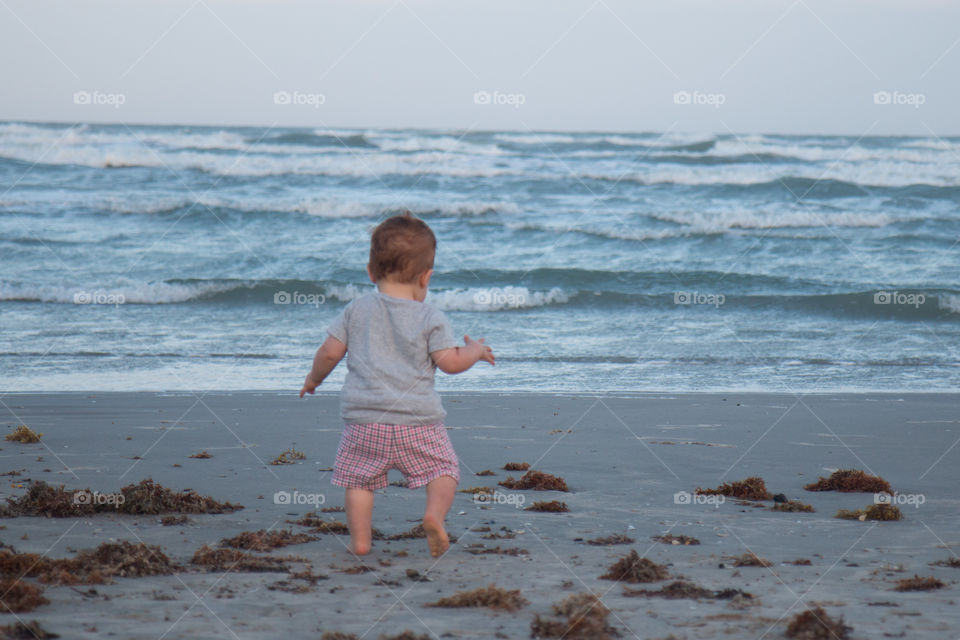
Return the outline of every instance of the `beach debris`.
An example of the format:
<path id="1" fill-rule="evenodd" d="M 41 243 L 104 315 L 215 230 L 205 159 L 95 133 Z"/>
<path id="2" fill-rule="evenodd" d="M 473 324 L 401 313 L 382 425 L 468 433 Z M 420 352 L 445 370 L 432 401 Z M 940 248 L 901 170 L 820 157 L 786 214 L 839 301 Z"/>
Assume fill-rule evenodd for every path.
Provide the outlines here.
<path id="1" fill-rule="evenodd" d="M 609 625 L 607 621 L 610 611 L 595 594 L 581 593 L 572 595 L 552 605 L 551 616 L 558 619 L 546 619 L 538 613 L 531 624 L 531 636 L 543 638 L 562 638 L 566 640 L 608 640 L 619 635 L 616 629 Z"/>
<path id="2" fill-rule="evenodd" d="M 42 583 L 70 585 L 79 584 L 105 584 L 113 577 L 134 577 L 171 574 L 179 568 L 159 547 L 125 541 L 103 543 L 94 549 L 82 550 L 74 558 L 58 559 L 31 553 L 17 553 L 6 550 L 0 551 L 0 576 L 7 578 L 37 577 Z"/>
<path id="3" fill-rule="evenodd" d="M 302 460 L 306 459 L 306 455 L 303 453 L 292 448 L 288 448 L 279 455 L 274 460 L 269 463 L 272 465 L 281 465 L 294 464 L 298 460 Z"/>
<path id="4" fill-rule="evenodd" d="M 853 629 L 843 623 L 843 618 L 834 619 L 827 614 L 825 610 L 820 607 L 816 607 L 795 615 L 789 624 L 785 634 L 789 638 L 795 638 L 799 640 L 846 640 Z"/>
<path id="5" fill-rule="evenodd" d="M 748 551 L 742 555 L 731 558 L 732 563 L 734 567 L 768 567 L 772 566 L 772 562 L 763 558 L 758 557 L 754 552 Z"/>
<path id="6" fill-rule="evenodd" d="M 203 546 L 195 552 L 191 560 L 192 564 L 202 567 L 211 572 L 220 571 L 243 572 L 282 572 L 286 573 L 290 571 L 288 562 L 305 562 L 305 559 L 293 556 L 284 557 L 266 556 L 260 556 L 236 549 L 228 548 L 212 548 L 207 545 Z"/>
<path id="7" fill-rule="evenodd" d="M 498 484 L 510 489 L 525 490 L 531 489 L 540 491 L 549 490 L 568 492 L 569 488 L 563 478 L 539 471 L 534 470 L 530 470 L 516 481 L 512 476 Z"/>
<path id="8" fill-rule="evenodd" d="M 43 433 L 34 431 L 25 425 L 20 425 L 5 436 L 5 440 L 15 442 L 28 444 L 29 443 L 36 443 L 40 442 Z"/>
<path id="9" fill-rule="evenodd" d="M 476 476 L 494 476 L 495 472 L 489 469 L 487 469 L 475 473 Z"/>
<path id="10" fill-rule="evenodd" d="M 815 510 L 811 505 L 799 502 L 800 501 L 783 501 L 773 505 L 770 509 L 771 511 L 788 512 L 814 512 Z"/>
<path id="11" fill-rule="evenodd" d="M 412 568 L 408 568 L 405 573 L 407 578 L 413 581 L 418 582 L 431 582 L 430 578 L 426 575 L 421 573 L 417 570 Z"/>
<path id="12" fill-rule="evenodd" d="M 884 503 L 876 504 L 870 505 L 862 509 L 853 510 L 841 509 L 835 514 L 835 518 L 857 520 L 864 521 L 868 520 L 889 521 L 902 520 L 902 514 L 899 508 L 893 505 Z"/>
<path id="13" fill-rule="evenodd" d="M 503 467 L 504 470 L 511 471 L 525 471 L 530 468 L 530 464 L 526 462 L 507 462 Z"/>
<path id="14" fill-rule="evenodd" d="M 9 612 L 18 613 L 31 611 L 41 605 L 50 603 L 43 595 L 43 590 L 35 585 L 15 578 L 0 579 L 0 604 L 4 613 Z"/>
<path id="15" fill-rule="evenodd" d="M 375 571 L 373 567 L 363 564 L 358 564 L 360 565 L 355 565 L 339 570 L 343 573 L 351 575 L 356 575 Z"/>
<path id="16" fill-rule="evenodd" d="M 320 512 L 325 513 L 334 513 L 336 512 L 340 513 L 345 512 L 345 508 L 342 506 L 332 506 L 330 507 L 324 507 L 320 509 Z"/>
<path id="17" fill-rule="evenodd" d="M 297 520 L 287 520 L 286 522 L 292 524 L 309 527 L 311 533 L 343 535 L 349 535 L 349 528 L 345 523 L 335 520 L 324 520 L 318 517 L 315 512 L 310 512 Z M 382 534 L 374 528 L 372 531 L 374 539 L 382 539 Z"/>
<path id="18" fill-rule="evenodd" d="M 174 526 L 188 523 L 190 520 L 188 516 L 184 515 L 168 515 L 162 517 L 160 521 L 163 526 Z"/>
<path id="19" fill-rule="evenodd" d="M 416 539 L 423 539 L 427 537 L 426 532 L 422 524 L 417 524 L 407 531 L 395 534 L 387 535 L 374 530 L 373 540 L 381 540 L 394 541 Z M 457 537 L 448 533 L 448 537 L 451 544 L 456 543 Z"/>
<path id="20" fill-rule="evenodd" d="M 194 459 L 208 459 L 214 457 L 209 453 L 205 450 L 200 451 L 200 452 L 193 454 L 187 457 Z"/>
<path id="21" fill-rule="evenodd" d="M 472 544 L 465 548 L 465 551 L 473 555 L 498 555 L 513 556 L 530 555 L 526 549 L 518 548 L 501 548 L 499 545 L 495 547 L 487 547 L 481 543 L 479 544 Z"/>
<path id="22" fill-rule="evenodd" d="M 785 494 L 781 493 L 780 493 L 773 495 L 773 501 L 777 503 L 784 503 L 788 502 L 788 499 Z"/>
<path id="23" fill-rule="evenodd" d="M 890 484 L 881 477 L 870 475 L 861 470 L 848 469 L 846 470 L 838 470 L 832 473 L 829 478 L 820 477 L 817 482 L 809 484 L 804 487 L 806 491 L 828 491 L 851 492 L 882 493 L 893 494 Z"/>
<path id="24" fill-rule="evenodd" d="M 235 511 L 244 507 L 227 502 L 219 502 L 209 497 L 200 496 L 191 490 L 176 492 L 155 483 L 148 478 L 135 485 L 124 486 L 119 492 L 106 494 L 83 489 L 68 490 L 62 485 L 55 487 L 43 481 L 33 481 L 24 496 L 8 498 L 6 506 L 0 507 L 0 515 L 7 517 L 27 516 L 64 517 L 75 517 L 107 512 L 143 515 L 148 514 L 156 515 L 168 513 L 223 513 Z M 106 496 L 105 500 L 93 499 Z"/>
<path id="25" fill-rule="evenodd" d="M 468 591 L 459 591 L 452 596 L 441 598 L 435 602 L 427 603 L 423 606 L 432 607 L 455 608 L 468 607 L 484 607 L 496 610 L 511 611 L 516 611 L 526 606 L 530 602 L 522 596 L 521 590 L 509 590 L 498 587 L 494 584 Z"/>
<path id="26" fill-rule="evenodd" d="M 621 581 L 631 583 L 642 583 L 663 580 L 670 576 L 665 566 L 657 564 L 646 558 L 641 558 L 634 549 L 628 554 L 610 566 L 605 574 L 601 575 L 600 579 Z"/>
<path id="27" fill-rule="evenodd" d="M 661 597 L 669 599 L 705 599 L 730 600 L 738 596 L 750 599 L 754 598 L 753 595 L 737 589 L 729 588 L 717 591 L 706 589 L 688 581 L 680 580 L 669 583 L 658 590 L 636 589 L 624 587 L 623 595 L 629 597 Z"/>
<path id="28" fill-rule="evenodd" d="M 378 640 L 432 640 L 431 636 L 424 634 L 416 634 L 410 630 L 405 630 L 395 635 L 390 635 L 382 634 L 378 636 Z M 320 640 L 360 640 L 360 637 L 352 633 L 326 631 L 321 635 Z"/>
<path id="29" fill-rule="evenodd" d="M 568 512 L 570 511 L 566 503 L 554 500 L 550 501 L 536 501 L 530 506 L 525 508 L 526 511 L 547 512 Z"/>
<path id="30" fill-rule="evenodd" d="M 588 544 L 595 546 L 605 546 L 623 544 L 631 544 L 635 543 L 635 539 L 623 534 L 614 534 L 604 537 L 600 537 L 584 541 Z"/>
<path id="31" fill-rule="evenodd" d="M 953 568 L 960 568 L 960 558 L 956 557 L 952 557 L 946 560 L 942 560 L 931 563 L 931 566 L 937 566 Z"/>
<path id="32" fill-rule="evenodd" d="M 921 577 L 915 574 L 914 577 L 905 579 L 899 580 L 894 590 L 902 592 L 915 591 L 926 591 L 939 589 L 947 586 L 943 582 L 933 576 Z"/>
<path id="33" fill-rule="evenodd" d="M 796 566 L 811 566 L 812 564 L 811 560 L 804 558 L 798 558 L 789 563 Z"/>
<path id="34" fill-rule="evenodd" d="M 314 541 L 319 538 L 302 533 L 294 533 L 290 530 L 269 531 L 262 529 L 255 532 L 243 532 L 232 538 L 225 538 L 220 541 L 220 546 L 255 551 L 267 551 L 277 548 Z"/>
<path id="35" fill-rule="evenodd" d="M 682 534 L 678 535 L 668 534 L 653 536 L 650 538 L 656 542 L 674 545 L 699 545 L 700 541 L 693 537 Z"/>
<path id="36" fill-rule="evenodd" d="M 739 499 L 756 501 L 763 500 L 769 500 L 773 497 L 767 490 L 765 483 L 762 478 L 755 476 L 741 481 L 737 481 L 729 483 L 725 483 L 714 489 L 703 489 L 698 487 L 695 492 L 697 495 L 722 495 Z"/>
<path id="37" fill-rule="evenodd" d="M 490 494 L 494 493 L 494 489 L 489 487 L 481 486 L 476 486 L 478 487 L 473 487 L 461 489 L 457 492 L 476 495 L 477 494 Z"/>
<path id="38" fill-rule="evenodd" d="M 5 640 L 46 640 L 60 637 L 59 635 L 45 630 L 40 625 L 38 621 L 34 620 L 27 623 L 20 621 L 10 625 L 0 625 L 0 639 Z"/>

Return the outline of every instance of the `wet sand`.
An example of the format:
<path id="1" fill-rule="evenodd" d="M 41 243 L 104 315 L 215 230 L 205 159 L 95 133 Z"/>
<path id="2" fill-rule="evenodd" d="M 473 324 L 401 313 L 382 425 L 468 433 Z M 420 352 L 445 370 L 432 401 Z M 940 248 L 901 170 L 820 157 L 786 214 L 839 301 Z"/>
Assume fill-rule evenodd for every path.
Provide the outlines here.
<path id="1" fill-rule="evenodd" d="M 956 597 L 960 569 L 929 565 L 960 554 L 960 396 L 944 394 L 646 394 L 629 397 L 471 394 L 444 397 L 451 437 L 461 459 L 461 488 L 488 486 L 523 473 L 502 471 L 505 462 L 529 462 L 534 469 L 564 477 L 571 492 L 512 491 L 499 486 L 498 501 L 479 504 L 469 494 L 459 493 L 446 525 L 457 541 L 442 559 L 430 558 L 425 539 L 375 541 L 371 554 L 359 560 L 347 553 L 347 537 L 331 535 L 269 553 L 303 556 L 325 579 L 303 594 L 268 588 L 286 573 L 184 572 L 169 576 L 117 579 L 110 585 L 44 588 L 50 603 L 18 615 L 66 638 L 204 638 L 319 637 L 323 631 L 351 632 L 366 639 L 408 630 L 436 638 L 527 638 L 533 616 L 569 594 L 593 591 L 611 611 L 609 623 L 627 638 L 782 638 L 791 617 L 817 604 L 855 628 L 851 637 L 953 638 L 960 626 Z M 0 441 L 0 472 L 21 472 L 2 479 L 0 498 L 22 495 L 31 479 L 107 493 L 149 477 L 172 489 L 188 489 L 247 507 L 234 513 L 189 516 L 187 524 L 162 527 L 159 517 L 107 514 L 78 518 L 4 518 L 0 541 L 20 551 L 67 557 L 111 539 L 158 544 L 175 561 L 187 564 L 197 548 L 246 531 L 303 527 L 289 523 L 315 508 L 309 504 L 275 504 L 275 493 L 323 494 L 324 507 L 342 506 L 342 491 L 329 483 L 341 426 L 335 394 L 300 400 L 290 393 L 11 393 L 0 398 L 5 432 L 23 423 L 45 435 L 37 445 Z M 630 550 L 667 567 L 673 579 L 685 578 L 707 589 L 737 588 L 758 596 L 758 606 L 731 609 L 728 601 L 626 597 L 623 584 L 598 577 Z M 803 486 L 840 468 L 856 468 L 885 477 L 900 495 L 903 520 L 894 523 L 834 519 L 839 508 L 857 509 L 873 503 L 873 495 L 805 492 Z M 815 513 L 781 513 L 728 499 L 721 505 L 676 494 L 761 475 L 770 491 L 814 506 Z M 392 485 L 377 494 L 373 525 L 386 534 L 403 533 L 419 522 L 425 493 Z M 444 596 L 490 584 L 521 591 L 530 604 L 515 612 L 424 607 Z M 895 581 L 915 575 L 939 577 L 947 587 L 929 592 L 895 592 Z M 566 502 L 569 513 L 532 512 L 520 509 L 542 499 Z M 731 558 L 751 551 L 773 563 L 768 567 L 734 567 Z M 700 546 L 653 543 L 650 537 L 668 533 L 696 537 Z M 636 541 L 628 545 L 592 546 L 584 540 L 623 533 Z M 267 464 L 291 446 L 307 456 L 287 466 Z M 524 550 L 518 556 L 468 553 L 476 545 Z M 514 538 L 485 540 L 483 527 Z M 427 575 L 429 582 L 410 579 L 408 569 Z M 629 587 L 660 589 L 671 580 Z M 17 621 L 13 614 L 0 614 L 0 626 Z M 322 518 L 344 520 L 343 513 L 323 513 Z M 486 468 L 496 472 L 491 478 L 473 475 Z M 345 573 L 361 563 L 370 571 Z M 212 458 L 189 458 L 204 449 Z"/>

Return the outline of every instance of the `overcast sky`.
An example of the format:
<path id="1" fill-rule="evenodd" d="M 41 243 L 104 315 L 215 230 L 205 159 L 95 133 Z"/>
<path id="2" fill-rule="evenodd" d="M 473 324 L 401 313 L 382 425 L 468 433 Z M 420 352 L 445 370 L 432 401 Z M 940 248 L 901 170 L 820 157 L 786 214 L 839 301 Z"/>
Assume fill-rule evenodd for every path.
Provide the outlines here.
<path id="1" fill-rule="evenodd" d="M 857 0 L 658 1 L 462 0 L 229 1 L 199 0 L 84 1 L 0 0 L 0 119 L 30 121 L 282 125 L 355 128 L 398 127 L 461 129 L 653 131 L 960 135 L 960 2 Z"/>

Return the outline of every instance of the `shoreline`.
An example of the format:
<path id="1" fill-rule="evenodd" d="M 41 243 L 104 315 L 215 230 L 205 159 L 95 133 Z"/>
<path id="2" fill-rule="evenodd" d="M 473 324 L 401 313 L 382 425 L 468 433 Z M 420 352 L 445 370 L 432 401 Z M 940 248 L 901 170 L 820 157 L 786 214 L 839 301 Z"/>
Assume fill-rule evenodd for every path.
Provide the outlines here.
<path id="1" fill-rule="evenodd" d="M 854 627 L 852 638 L 882 637 L 884 633 L 931 640 L 960 627 L 955 601 L 960 569 L 931 565 L 960 553 L 960 443 L 957 394 L 648 394 L 638 397 L 474 393 L 443 394 L 450 434 L 461 461 L 461 487 L 490 486 L 515 502 L 479 503 L 459 492 L 446 524 L 458 541 L 439 562 L 429 557 L 424 539 L 377 540 L 370 555 L 358 560 L 345 551 L 345 536 L 328 535 L 258 555 L 303 556 L 324 579 L 304 592 L 285 591 L 276 584 L 294 579 L 286 573 L 182 572 L 166 576 L 117 578 L 91 595 L 66 587 L 42 586 L 50 603 L 17 615 L 63 637 L 185 638 L 258 637 L 281 630 L 299 638 L 336 630 L 370 638 L 404 631 L 466 638 L 529 638 L 531 621 L 566 596 L 591 591 L 612 611 L 608 622 L 626 637 L 781 638 L 792 616 L 817 605 Z M 164 486 L 246 506 L 234 513 L 193 515 L 177 526 L 162 526 L 159 516 L 106 513 L 74 518 L 5 517 L 0 541 L 18 550 L 63 559 L 112 539 L 159 545 L 172 560 L 185 566 L 199 547 L 257 529 L 309 531 L 293 522 L 314 508 L 273 502 L 280 491 L 322 494 L 325 508 L 342 505 L 343 492 L 330 484 L 329 473 L 341 429 L 335 392 L 300 401 L 293 392 L 247 392 L 89 392 L 6 394 L 0 407 L 6 432 L 21 421 L 44 436 L 36 445 L 0 441 L 0 472 L 18 472 L 0 485 L 0 499 L 24 495 L 30 480 L 109 493 L 149 477 Z M 900 495 L 924 495 L 923 504 L 903 504 L 900 522 L 861 522 L 834 518 L 836 510 L 864 508 L 873 495 L 806 491 L 803 486 L 840 468 L 860 468 L 886 478 Z M 780 513 L 729 498 L 716 504 L 677 501 L 676 494 L 760 475 L 770 492 L 814 506 L 813 513 Z M 392 485 L 377 493 L 373 525 L 390 536 L 409 530 L 422 516 L 423 492 Z M 530 604 L 515 612 L 425 607 L 439 598 L 490 584 L 521 591 Z M 625 588 L 659 589 L 681 578 L 710 590 L 737 589 L 753 594 L 760 604 L 739 609 L 724 601 L 631 597 Z M 610 565 L 632 550 L 666 568 L 671 578 L 646 584 L 622 584 L 600 578 Z M 571 492 L 511 490 L 498 484 L 521 473 L 502 470 L 505 463 L 521 461 L 566 480 Z M 947 586 L 935 591 L 900 593 L 896 581 L 916 575 L 938 577 Z M 569 505 L 569 513 L 536 513 L 517 508 L 556 499 Z M 731 560 L 751 551 L 771 562 L 769 567 L 734 567 Z M 270 466 L 269 461 L 291 446 L 307 457 L 291 465 Z M 668 533 L 696 537 L 700 545 L 658 544 L 650 538 Z M 626 534 L 634 543 L 593 547 L 584 540 Z M 471 552 L 498 547 L 518 555 Z M 411 570 L 429 576 L 429 583 L 410 579 Z M 343 521 L 343 513 L 321 513 L 322 518 Z M 512 538 L 484 539 L 497 531 Z M 189 458 L 206 450 L 210 459 Z M 492 477 L 473 475 L 486 468 Z M 16 621 L 5 614 L 0 625 Z"/>

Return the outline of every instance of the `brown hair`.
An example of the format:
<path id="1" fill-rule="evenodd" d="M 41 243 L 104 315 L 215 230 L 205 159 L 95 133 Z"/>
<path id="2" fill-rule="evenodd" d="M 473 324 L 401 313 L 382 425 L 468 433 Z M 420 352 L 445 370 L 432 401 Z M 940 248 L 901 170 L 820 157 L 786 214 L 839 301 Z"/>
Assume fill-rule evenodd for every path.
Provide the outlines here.
<path id="1" fill-rule="evenodd" d="M 369 267 L 375 281 L 390 276 L 402 283 L 412 283 L 424 272 L 433 268 L 436 245 L 435 235 L 426 223 L 412 215 L 408 210 L 401 215 L 393 216 L 383 221 L 374 229 L 371 239 Z"/>

